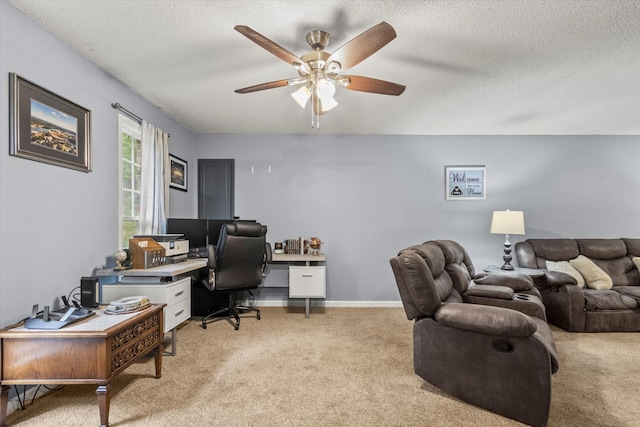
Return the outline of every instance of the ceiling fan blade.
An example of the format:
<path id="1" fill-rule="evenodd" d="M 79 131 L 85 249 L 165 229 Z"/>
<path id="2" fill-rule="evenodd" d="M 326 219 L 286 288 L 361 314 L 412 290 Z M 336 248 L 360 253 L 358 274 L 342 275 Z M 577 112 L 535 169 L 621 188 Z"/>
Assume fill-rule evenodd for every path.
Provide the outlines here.
<path id="1" fill-rule="evenodd" d="M 254 92 L 264 90 L 288 86 L 298 83 L 298 79 L 290 80 L 292 79 L 284 79 L 282 80 L 274 81 L 255 85 L 235 90 L 235 92 L 241 94 Z"/>
<path id="2" fill-rule="evenodd" d="M 406 87 L 403 85 L 387 81 L 380 80 L 368 77 L 348 75 L 341 75 L 340 79 L 348 78 L 350 83 L 344 87 L 350 90 L 380 94 L 393 95 L 399 96 L 403 93 Z"/>
<path id="3" fill-rule="evenodd" d="M 242 25 L 238 25 L 233 28 L 263 48 L 284 61 L 292 65 L 304 63 L 303 61 L 295 55 L 279 45 L 247 26 Z"/>
<path id="4" fill-rule="evenodd" d="M 326 63 L 329 64 L 333 61 L 340 63 L 342 71 L 356 65 L 376 52 L 390 42 L 396 37 L 396 33 L 392 26 L 384 21 L 367 30 L 345 44 L 338 49 L 327 59 Z"/>

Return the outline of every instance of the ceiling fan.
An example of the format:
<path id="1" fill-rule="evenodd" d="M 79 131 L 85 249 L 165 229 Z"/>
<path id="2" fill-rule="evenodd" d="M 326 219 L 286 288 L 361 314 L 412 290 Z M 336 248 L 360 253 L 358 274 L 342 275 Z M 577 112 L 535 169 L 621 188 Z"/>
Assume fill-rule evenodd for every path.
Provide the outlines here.
<path id="1" fill-rule="evenodd" d="M 312 109 L 312 127 L 319 128 L 319 116 L 338 105 L 334 98 L 336 86 L 351 90 L 365 92 L 398 96 L 404 92 L 405 86 L 395 83 L 362 76 L 339 74 L 343 71 L 355 66 L 382 48 L 396 37 L 396 33 L 392 26 L 385 22 L 381 22 L 352 39 L 332 53 L 324 52 L 330 40 L 330 34 L 319 29 L 309 32 L 306 36 L 306 41 L 313 50 L 299 57 L 290 52 L 247 26 L 239 25 L 233 28 L 277 57 L 290 64 L 298 71 L 299 77 L 268 82 L 235 90 L 236 93 L 242 94 L 280 87 L 302 85 L 299 89 L 291 95 L 303 109 L 311 99 Z"/>

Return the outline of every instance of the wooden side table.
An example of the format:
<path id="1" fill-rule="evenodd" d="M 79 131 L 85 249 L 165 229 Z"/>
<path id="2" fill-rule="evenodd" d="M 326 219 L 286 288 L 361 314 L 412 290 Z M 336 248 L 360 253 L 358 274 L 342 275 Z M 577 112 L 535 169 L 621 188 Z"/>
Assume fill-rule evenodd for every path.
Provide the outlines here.
<path id="1" fill-rule="evenodd" d="M 503 270 L 499 267 L 494 265 L 490 265 L 482 270 L 488 273 L 501 273 L 518 272 L 523 273 L 527 275 L 532 278 L 544 277 L 544 271 L 539 269 L 535 269 L 516 267 L 512 270 Z"/>
<path id="2" fill-rule="evenodd" d="M 0 330 L 1 355 L 0 360 L 0 426 L 6 426 L 7 408 L 10 385 L 47 384 L 99 384 L 96 391 L 100 415 L 100 426 L 105 427 L 109 425 L 109 412 L 111 393 L 111 380 L 140 358 L 153 351 L 155 358 L 155 376 L 160 379 L 163 351 L 163 309 L 166 304 L 154 304 L 147 308 L 133 313 L 117 315 L 109 315 L 100 310 L 91 318 L 57 330 L 40 330 L 28 329 L 23 326 L 11 326 Z"/>

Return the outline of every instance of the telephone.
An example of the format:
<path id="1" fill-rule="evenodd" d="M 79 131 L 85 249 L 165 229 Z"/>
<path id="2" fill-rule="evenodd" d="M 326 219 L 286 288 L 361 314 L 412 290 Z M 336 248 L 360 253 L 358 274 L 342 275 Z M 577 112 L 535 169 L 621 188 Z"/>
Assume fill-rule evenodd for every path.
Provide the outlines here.
<path id="1" fill-rule="evenodd" d="M 144 296 L 129 296 L 111 302 L 107 307 L 106 312 L 112 314 L 120 314 L 127 313 L 139 310 L 145 308 L 150 305 L 150 301 L 148 297 Z"/>

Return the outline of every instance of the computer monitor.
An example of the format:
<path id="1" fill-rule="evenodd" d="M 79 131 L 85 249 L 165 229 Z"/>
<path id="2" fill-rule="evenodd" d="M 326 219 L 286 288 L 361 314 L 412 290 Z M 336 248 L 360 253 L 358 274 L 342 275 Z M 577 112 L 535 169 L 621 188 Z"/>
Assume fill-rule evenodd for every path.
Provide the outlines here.
<path id="1" fill-rule="evenodd" d="M 185 239 L 189 240 L 189 244 L 190 250 L 207 247 L 207 228 L 208 224 L 206 219 L 194 219 L 172 218 L 167 218 L 167 234 L 183 234 Z"/>

